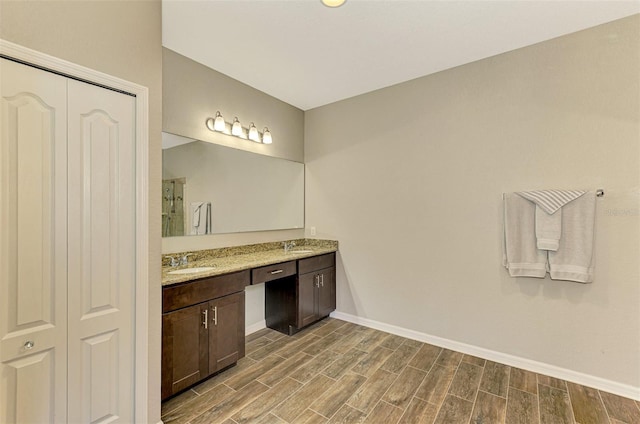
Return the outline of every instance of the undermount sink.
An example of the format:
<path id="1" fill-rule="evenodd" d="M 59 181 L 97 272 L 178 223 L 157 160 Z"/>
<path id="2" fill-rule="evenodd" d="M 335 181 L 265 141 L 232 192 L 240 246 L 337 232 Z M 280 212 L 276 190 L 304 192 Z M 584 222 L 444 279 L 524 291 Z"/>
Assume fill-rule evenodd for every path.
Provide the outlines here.
<path id="1" fill-rule="evenodd" d="M 179 270 L 171 271 L 168 272 L 168 274 L 173 275 L 190 274 L 204 272 L 209 271 L 215 269 L 214 267 L 195 267 L 191 268 L 187 268 Z"/>
<path id="2" fill-rule="evenodd" d="M 312 253 L 315 251 L 311 250 L 291 250 L 287 253 L 294 254 L 303 254 Z"/>

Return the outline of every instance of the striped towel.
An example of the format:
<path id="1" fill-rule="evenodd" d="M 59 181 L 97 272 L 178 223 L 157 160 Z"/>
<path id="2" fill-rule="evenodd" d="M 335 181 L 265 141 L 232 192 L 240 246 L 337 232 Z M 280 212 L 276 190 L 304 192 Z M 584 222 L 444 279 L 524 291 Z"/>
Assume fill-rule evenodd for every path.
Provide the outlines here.
<path id="1" fill-rule="evenodd" d="M 587 192 L 584 190 L 539 190 L 537 191 L 531 191 L 517 192 L 517 194 L 534 203 L 548 214 L 551 215 L 568 203 L 578 198 Z"/>
<path id="2" fill-rule="evenodd" d="M 586 193 L 586 191 L 580 190 L 539 190 L 537 191 L 531 191 L 517 192 L 518 195 L 532 202 L 536 205 L 535 212 L 535 232 L 537 243 L 537 248 L 541 250 L 558 251 L 562 230 L 562 215 L 559 211 L 562 207 L 580 197 Z"/>

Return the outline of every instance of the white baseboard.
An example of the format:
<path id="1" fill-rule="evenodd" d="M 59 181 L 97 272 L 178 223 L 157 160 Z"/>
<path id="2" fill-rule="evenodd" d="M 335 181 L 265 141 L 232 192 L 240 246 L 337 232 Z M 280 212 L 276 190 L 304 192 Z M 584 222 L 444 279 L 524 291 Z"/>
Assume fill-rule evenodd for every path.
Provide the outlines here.
<path id="1" fill-rule="evenodd" d="M 260 321 L 249 325 L 245 327 L 245 336 L 249 335 L 260 330 L 264 328 L 266 328 L 266 320 L 262 320 Z"/>
<path id="2" fill-rule="evenodd" d="M 361 317 L 336 311 L 329 315 L 334 318 L 397 335 L 419 341 L 500 363 L 565 380 L 632 399 L 640 400 L 640 387 L 636 387 L 594 376 L 536 361 L 479 347 L 435 336 Z"/>

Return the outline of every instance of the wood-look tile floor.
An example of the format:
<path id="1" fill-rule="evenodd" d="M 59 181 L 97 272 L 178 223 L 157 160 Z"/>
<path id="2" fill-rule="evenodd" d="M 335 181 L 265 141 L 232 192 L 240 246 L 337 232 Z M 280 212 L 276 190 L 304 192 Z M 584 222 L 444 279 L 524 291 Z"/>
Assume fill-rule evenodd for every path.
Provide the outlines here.
<path id="1" fill-rule="evenodd" d="M 162 404 L 163 423 L 215 424 L 269 423 L 384 423 L 489 424 L 494 423 L 517 424 L 557 423 L 600 424 L 640 424 L 640 402 L 554 378 L 515 368 L 338 320 L 328 318 L 290 338 L 267 328 L 247 337 L 246 356 L 235 366 Z"/>

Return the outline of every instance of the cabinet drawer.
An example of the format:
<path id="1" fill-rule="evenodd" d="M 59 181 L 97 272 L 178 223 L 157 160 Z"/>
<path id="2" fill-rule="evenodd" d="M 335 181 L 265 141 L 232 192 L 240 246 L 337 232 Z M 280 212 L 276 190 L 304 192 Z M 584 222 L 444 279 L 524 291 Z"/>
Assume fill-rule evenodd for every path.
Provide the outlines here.
<path id="1" fill-rule="evenodd" d="M 162 294 L 163 298 L 162 302 L 163 312 L 167 312 L 196 304 L 244 290 L 245 286 L 249 284 L 250 275 L 248 270 L 214 277 L 206 278 L 163 288 Z"/>
<path id="2" fill-rule="evenodd" d="M 322 255 L 304 259 L 298 261 L 299 274 L 303 274 L 319 270 L 325 268 L 335 267 L 335 253 L 330 253 L 328 254 Z"/>
<path id="3" fill-rule="evenodd" d="M 296 274 L 296 265 L 295 261 L 290 261 L 282 263 L 256 268 L 252 270 L 252 284 L 258 284 L 289 276 Z"/>

